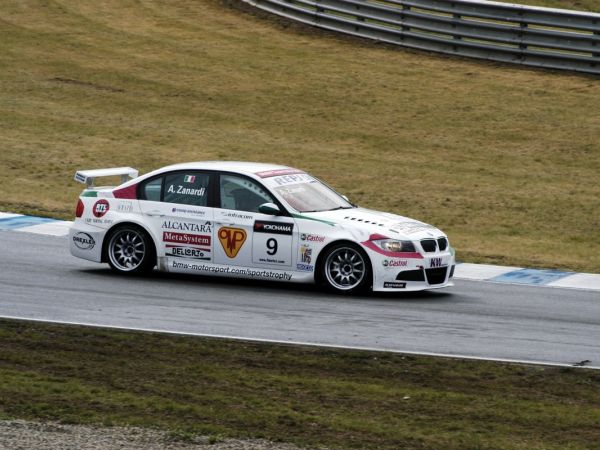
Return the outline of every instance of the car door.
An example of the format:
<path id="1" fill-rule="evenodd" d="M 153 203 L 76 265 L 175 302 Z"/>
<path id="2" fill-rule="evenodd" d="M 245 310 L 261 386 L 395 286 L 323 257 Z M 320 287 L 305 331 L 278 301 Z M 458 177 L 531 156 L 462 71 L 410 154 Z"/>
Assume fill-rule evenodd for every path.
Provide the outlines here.
<path id="1" fill-rule="evenodd" d="M 179 259 L 211 262 L 213 258 L 213 210 L 210 206 L 210 198 L 211 174 L 206 172 L 192 170 L 169 172 L 145 181 L 140 188 L 140 208 L 146 224 L 150 227 L 156 243 L 158 257 L 166 257 L 170 259 Z"/>
<path id="2" fill-rule="evenodd" d="M 258 267 L 287 270 L 291 270 L 295 263 L 294 259 L 298 236 L 295 221 L 282 210 L 283 214 L 278 216 L 260 213 L 259 206 L 265 203 L 276 203 L 274 197 L 260 184 L 255 180 L 238 174 L 220 173 L 217 185 L 217 206 L 214 210 L 215 233 L 214 256 L 215 263 L 233 266 Z"/>

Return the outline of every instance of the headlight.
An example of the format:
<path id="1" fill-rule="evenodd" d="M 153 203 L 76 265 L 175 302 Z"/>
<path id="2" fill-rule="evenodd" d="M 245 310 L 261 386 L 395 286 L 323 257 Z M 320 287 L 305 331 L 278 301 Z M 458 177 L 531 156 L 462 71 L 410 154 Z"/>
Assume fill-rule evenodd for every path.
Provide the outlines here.
<path id="1" fill-rule="evenodd" d="M 381 240 L 377 240 L 371 241 L 385 251 L 396 253 L 411 252 L 416 252 L 415 246 L 412 241 L 402 241 L 391 239 L 385 239 Z"/>

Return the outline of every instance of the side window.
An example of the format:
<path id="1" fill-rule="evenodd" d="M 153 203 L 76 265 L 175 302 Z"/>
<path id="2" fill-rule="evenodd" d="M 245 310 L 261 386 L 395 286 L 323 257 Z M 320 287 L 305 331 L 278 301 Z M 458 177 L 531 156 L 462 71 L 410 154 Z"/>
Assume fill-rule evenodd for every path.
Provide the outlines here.
<path id="1" fill-rule="evenodd" d="M 258 208 L 261 204 L 274 202 L 274 198 L 259 185 L 251 180 L 246 178 L 233 175 L 220 175 L 220 194 L 221 208 L 228 209 L 251 212 L 258 212 Z"/>
<path id="2" fill-rule="evenodd" d="M 143 186 L 143 198 L 150 201 L 161 201 L 161 191 L 162 187 L 163 177 L 159 177 L 148 182 Z"/>
<path id="3" fill-rule="evenodd" d="M 190 171 L 191 172 L 181 172 L 165 175 L 164 196 L 163 202 L 193 205 L 196 206 L 207 206 L 208 200 L 209 175 L 207 174 Z"/>

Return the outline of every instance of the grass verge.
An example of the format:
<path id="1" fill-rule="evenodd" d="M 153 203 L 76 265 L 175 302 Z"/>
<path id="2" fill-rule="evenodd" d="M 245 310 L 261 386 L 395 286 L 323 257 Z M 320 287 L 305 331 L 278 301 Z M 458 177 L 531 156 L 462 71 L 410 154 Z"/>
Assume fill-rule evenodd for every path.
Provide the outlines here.
<path id="1" fill-rule="evenodd" d="M 382 449 L 413 448 L 550 449 L 591 448 L 600 441 L 600 371 L 515 365 L 380 353 L 283 346 L 15 321 L 0 320 L 0 418 L 48 420 L 70 423 L 156 427 L 180 436 L 192 436 L 196 433 L 236 437 L 261 437 L 311 446 Z"/>
<path id="2" fill-rule="evenodd" d="M 338 37 L 245 12 L 217 0 L 108 0 L 100 2 L 7 0 L 0 11 L 0 209 L 71 219 L 80 187 L 72 179 L 75 169 L 130 165 L 146 171 L 174 162 L 214 159 L 270 161 L 301 167 L 328 181 L 359 205 L 394 212 L 435 224 L 447 232 L 461 260 L 600 272 L 600 148 L 598 144 L 600 83 L 597 78 L 455 59 Z"/>

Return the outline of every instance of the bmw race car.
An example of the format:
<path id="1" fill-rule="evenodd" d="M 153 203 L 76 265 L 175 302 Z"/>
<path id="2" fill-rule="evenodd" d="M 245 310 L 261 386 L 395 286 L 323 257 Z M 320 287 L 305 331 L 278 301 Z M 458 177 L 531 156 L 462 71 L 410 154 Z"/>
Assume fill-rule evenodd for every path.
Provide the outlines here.
<path id="1" fill-rule="evenodd" d="M 70 230 L 70 249 L 73 256 L 97 262 L 107 262 L 114 271 L 124 274 L 148 272 L 157 267 L 162 271 L 321 284 L 336 292 L 350 293 L 370 288 L 376 291 L 413 291 L 450 286 L 455 264 L 454 252 L 445 234 L 433 226 L 401 216 L 358 207 L 324 183 L 302 170 L 271 164 L 214 161 L 171 165 L 141 176 L 132 167 L 77 171 L 75 180 L 88 185 L 78 200 L 75 220 Z M 122 184 L 116 187 L 94 187 L 95 178 L 121 176 Z"/>

